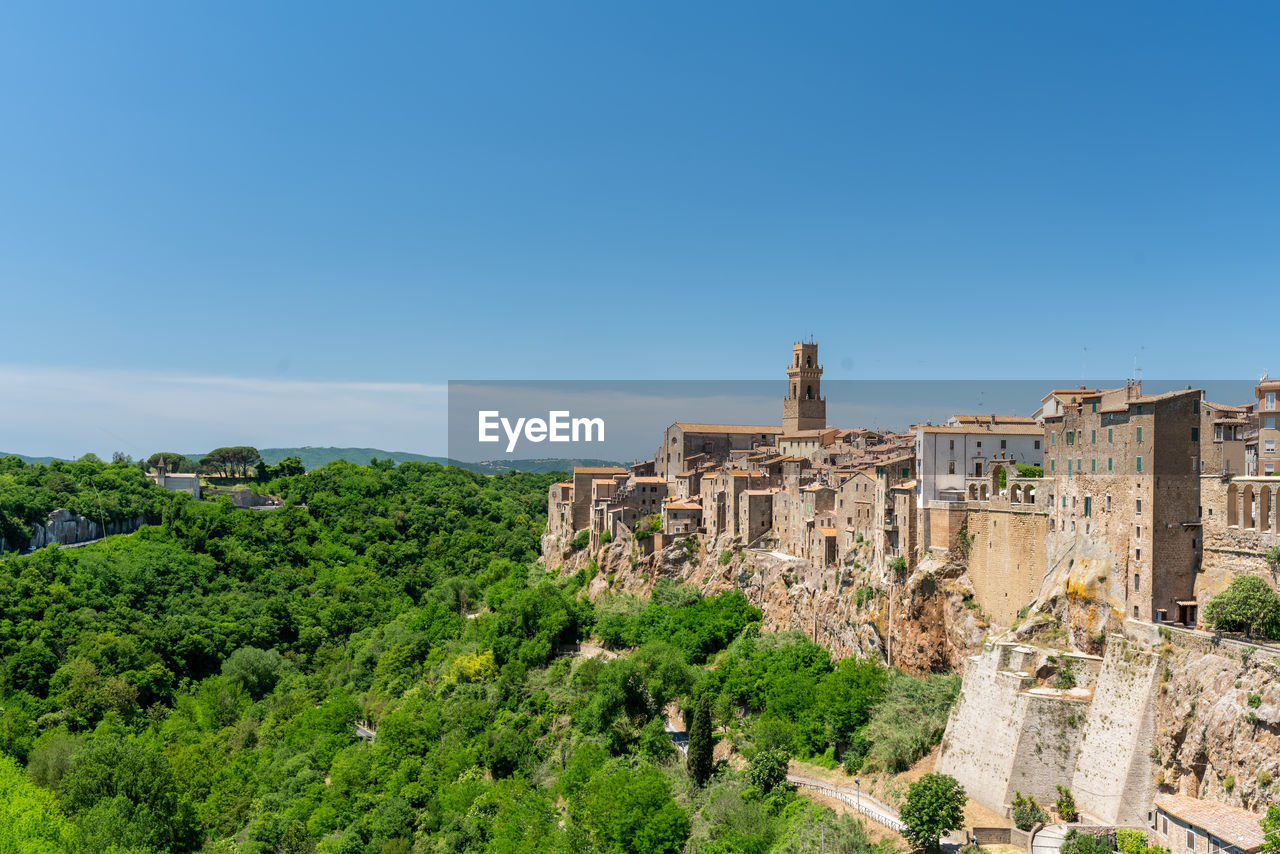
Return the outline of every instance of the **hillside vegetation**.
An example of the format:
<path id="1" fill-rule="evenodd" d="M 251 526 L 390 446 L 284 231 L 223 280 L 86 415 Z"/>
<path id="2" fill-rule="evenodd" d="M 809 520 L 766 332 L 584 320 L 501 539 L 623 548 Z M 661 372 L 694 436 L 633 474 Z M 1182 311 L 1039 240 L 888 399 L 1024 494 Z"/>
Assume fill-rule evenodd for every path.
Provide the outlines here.
<path id="1" fill-rule="evenodd" d="M 865 661 L 832 663 L 826 651 L 799 635 L 760 636 L 758 612 L 737 592 L 709 598 L 671 584 L 658 585 L 651 600 L 617 597 L 594 605 L 582 595 L 583 576 L 549 577 L 535 564 L 551 475 L 511 474 L 490 477 L 427 463 L 338 463 L 266 484 L 288 506 L 257 513 L 157 490 L 145 512 L 157 524 L 91 546 L 0 558 L 0 750 L 26 770 L 0 760 L 0 784 L 50 843 L 36 850 L 133 853 L 170 851 L 271 852 L 705 852 L 802 850 L 817 837 L 821 810 L 756 770 L 737 771 L 721 762 L 705 787 L 691 783 L 664 730 L 663 710 L 671 701 L 689 711 L 703 695 L 711 699 L 721 734 L 759 767 L 788 754 L 872 763 L 878 709 L 901 716 L 904 696 L 929 685 Z M 826 816 L 830 850 L 867 851 L 873 847 L 860 825 Z M 589 635 L 618 649 L 618 657 L 583 659 L 561 654 Z M 95 482 L 136 469 L 87 462 L 83 475 Z M 371 743 L 356 736 L 356 722 L 377 733 Z"/>

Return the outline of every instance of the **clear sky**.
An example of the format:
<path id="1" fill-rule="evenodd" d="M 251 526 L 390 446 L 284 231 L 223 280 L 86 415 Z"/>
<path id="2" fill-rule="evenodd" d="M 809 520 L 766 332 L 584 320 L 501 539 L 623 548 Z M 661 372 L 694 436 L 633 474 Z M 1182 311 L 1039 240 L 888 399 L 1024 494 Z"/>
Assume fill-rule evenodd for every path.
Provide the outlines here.
<path id="1" fill-rule="evenodd" d="M 42 0 L 0 5 L 0 451 L 67 454 L 111 445 L 111 394 L 88 414 L 64 393 L 40 397 L 41 416 L 68 435 L 4 424 L 3 408 L 24 406 L 23 389 L 73 387 L 76 376 L 128 399 L 162 390 L 152 379 L 295 389 L 417 387 L 438 407 L 440 383 L 456 378 L 767 378 L 779 373 L 792 339 L 815 335 L 830 378 L 1124 376 L 1138 357 L 1148 376 L 1248 377 L 1280 369 L 1272 318 L 1280 263 L 1279 7 L 1269 3 L 481 3 L 64 3 Z M 295 443 L 345 443 L 320 418 Z M 371 402 L 365 443 L 380 446 L 379 415 Z M 200 449 L 175 427 L 171 445 Z"/>

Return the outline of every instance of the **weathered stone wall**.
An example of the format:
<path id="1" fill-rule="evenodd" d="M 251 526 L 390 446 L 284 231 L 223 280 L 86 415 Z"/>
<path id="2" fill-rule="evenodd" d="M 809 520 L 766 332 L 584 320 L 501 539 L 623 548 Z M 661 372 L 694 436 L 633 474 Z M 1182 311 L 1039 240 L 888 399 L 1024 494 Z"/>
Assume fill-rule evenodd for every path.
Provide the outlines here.
<path id="1" fill-rule="evenodd" d="M 968 569 L 977 602 L 985 615 L 1001 625 L 1007 626 L 1015 623 L 1019 611 L 1035 599 L 1045 572 L 1045 541 L 1048 531 L 1048 515 L 1031 505 L 1015 505 L 1004 499 L 993 499 L 969 513 L 967 526 L 972 538 L 968 560 Z"/>
<path id="2" fill-rule="evenodd" d="M 1090 818 L 1104 823 L 1143 826 L 1154 791 L 1155 764 L 1151 757 L 1154 733 L 1155 709 L 1154 683 L 1160 657 L 1117 634 L 1109 639 L 1082 738 L 1082 745 L 1070 784 L 1079 809 Z"/>

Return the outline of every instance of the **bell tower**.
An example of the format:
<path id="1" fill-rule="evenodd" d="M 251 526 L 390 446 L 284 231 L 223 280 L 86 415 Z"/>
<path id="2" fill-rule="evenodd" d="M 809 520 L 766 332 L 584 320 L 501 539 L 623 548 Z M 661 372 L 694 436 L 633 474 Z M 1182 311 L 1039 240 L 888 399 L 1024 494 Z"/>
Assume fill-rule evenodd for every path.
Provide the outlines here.
<path id="1" fill-rule="evenodd" d="M 827 427 L 825 399 L 821 395 L 820 385 L 823 369 L 817 360 L 817 343 L 812 341 L 794 343 L 791 363 L 787 368 L 788 392 L 784 402 L 782 427 L 784 435 L 804 430 L 821 429 Z"/>

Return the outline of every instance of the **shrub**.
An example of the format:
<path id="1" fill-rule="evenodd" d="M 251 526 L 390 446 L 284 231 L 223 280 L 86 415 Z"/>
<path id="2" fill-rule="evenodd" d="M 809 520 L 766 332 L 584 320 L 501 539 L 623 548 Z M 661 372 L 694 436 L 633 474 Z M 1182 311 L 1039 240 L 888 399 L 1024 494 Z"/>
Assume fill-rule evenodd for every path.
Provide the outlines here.
<path id="1" fill-rule="evenodd" d="M 1221 783 L 1224 790 L 1229 793 L 1234 789 L 1236 781 L 1234 775 L 1227 774 L 1222 780 Z"/>
<path id="2" fill-rule="evenodd" d="M 1061 785 L 1056 786 L 1059 796 L 1054 805 L 1055 810 L 1063 821 L 1070 823 L 1077 821 L 1079 816 L 1075 801 L 1072 793 L 1069 788 Z"/>
<path id="3" fill-rule="evenodd" d="M 1077 683 L 1074 671 L 1074 660 L 1070 659 L 1064 659 L 1061 664 L 1053 682 L 1054 687 L 1061 690 L 1067 690 L 1075 687 Z"/>
<path id="4" fill-rule="evenodd" d="M 1031 796 L 1024 797 L 1020 791 L 1015 793 L 1015 798 L 1012 805 L 1011 818 L 1017 828 L 1023 831 L 1029 831 L 1036 823 L 1048 823 L 1050 816 Z"/>
<path id="5" fill-rule="evenodd" d="M 789 757 L 785 750 L 778 749 L 757 750 L 747 770 L 748 781 L 762 792 L 767 794 L 780 785 L 785 783 L 788 769 Z"/>
<path id="6" fill-rule="evenodd" d="M 589 542 L 589 531 L 585 529 L 576 534 L 571 541 L 570 548 L 576 551 L 586 548 Z"/>
<path id="7" fill-rule="evenodd" d="M 1251 708 L 1255 709 L 1260 707 L 1261 703 L 1261 697 L 1257 694 L 1250 694 L 1247 699 L 1247 705 Z"/>
<path id="8" fill-rule="evenodd" d="M 613 537 L 611 531 L 607 530 L 601 534 L 600 539 L 600 545 L 606 545 L 612 542 Z"/>
<path id="9" fill-rule="evenodd" d="M 1042 478 L 1044 473 L 1043 467 L 1038 465 L 1016 464 L 1019 478 Z"/>
<path id="10" fill-rule="evenodd" d="M 1116 828 L 1116 848 L 1123 854 L 1144 854 L 1147 848 L 1147 838 L 1144 832 L 1128 828 Z"/>
<path id="11" fill-rule="evenodd" d="M 720 554 L 718 560 L 719 565 L 722 566 L 728 565 L 732 561 L 733 553 L 731 550 L 723 550 Z"/>
<path id="12" fill-rule="evenodd" d="M 1110 837 L 1104 834 L 1098 836 L 1073 828 L 1068 831 L 1060 849 L 1060 854 L 1111 854 L 1113 849 Z"/>
<path id="13" fill-rule="evenodd" d="M 1271 784 L 1273 778 L 1271 773 L 1266 770 L 1259 770 L 1256 776 L 1257 782 L 1260 787 L 1265 788 Z"/>

